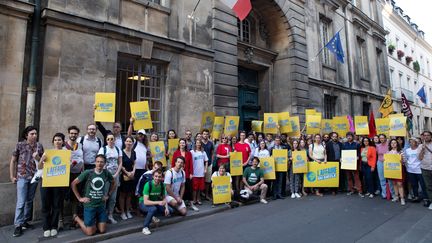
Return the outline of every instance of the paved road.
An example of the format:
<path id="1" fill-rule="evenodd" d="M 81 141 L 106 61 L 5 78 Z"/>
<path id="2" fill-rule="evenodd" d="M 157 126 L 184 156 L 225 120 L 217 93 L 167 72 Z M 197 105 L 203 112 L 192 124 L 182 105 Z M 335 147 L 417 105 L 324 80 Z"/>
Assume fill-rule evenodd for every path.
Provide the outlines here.
<path id="1" fill-rule="evenodd" d="M 405 206 L 378 198 L 371 199 L 354 196 L 337 195 L 337 196 L 326 195 L 322 198 L 311 196 L 299 199 L 289 199 L 273 201 L 266 205 L 256 204 L 238 208 L 195 220 L 189 221 L 154 229 L 152 235 L 146 236 L 141 233 L 137 233 L 105 241 L 109 242 L 177 242 L 217 243 L 242 242 L 262 242 L 266 243 L 285 242 L 361 242 L 369 243 L 387 242 L 432 242 L 432 211 L 419 204 L 409 203 Z"/>

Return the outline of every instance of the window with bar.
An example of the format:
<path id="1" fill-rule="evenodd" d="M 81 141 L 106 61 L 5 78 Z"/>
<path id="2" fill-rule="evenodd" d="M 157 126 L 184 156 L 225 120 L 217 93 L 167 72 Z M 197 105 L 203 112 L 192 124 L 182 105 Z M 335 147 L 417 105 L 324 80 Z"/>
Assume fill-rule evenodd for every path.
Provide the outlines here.
<path id="1" fill-rule="evenodd" d="M 325 95 L 324 96 L 324 118 L 327 119 L 332 119 L 335 115 L 335 109 L 337 96 Z"/>
<path id="2" fill-rule="evenodd" d="M 129 124 L 129 119 L 131 115 L 129 102 L 140 101 L 148 101 L 153 125 L 153 131 L 163 135 L 162 118 L 163 94 L 165 75 L 164 70 L 164 66 L 160 63 L 135 57 L 125 56 L 119 56 L 118 62 L 117 73 L 116 100 L 116 119 L 121 122 L 125 129 Z"/>
<path id="3" fill-rule="evenodd" d="M 238 40 L 241 41 L 245 42 L 250 43 L 250 39 L 251 27 L 250 21 L 247 19 L 245 19 L 241 21 L 238 19 L 237 18 L 238 36 Z"/>

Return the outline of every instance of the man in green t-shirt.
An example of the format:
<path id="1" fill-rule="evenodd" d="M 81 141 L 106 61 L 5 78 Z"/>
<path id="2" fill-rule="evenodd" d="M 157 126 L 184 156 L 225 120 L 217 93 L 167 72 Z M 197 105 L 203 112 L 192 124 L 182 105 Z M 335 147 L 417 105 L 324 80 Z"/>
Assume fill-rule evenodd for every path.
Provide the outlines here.
<path id="1" fill-rule="evenodd" d="M 106 229 L 107 215 L 105 205 L 107 200 L 115 188 L 115 181 L 111 173 L 104 168 L 106 159 L 104 155 L 96 155 L 95 168 L 87 170 L 82 173 L 72 182 L 71 186 L 74 193 L 79 202 L 83 203 L 84 207 L 84 211 L 83 220 L 76 215 L 73 215 L 73 221 L 75 221 L 86 235 L 91 235 L 95 234 L 97 229 L 98 229 L 100 233 L 105 233 Z M 81 196 L 77 186 L 80 182 L 85 182 L 84 189 L 84 197 Z M 104 189 L 105 183 L 111 183 L 110 190 L 107 195 L 104 195 Z M 97 222 L 97 228 L 95 227 Z"/>
<path id="2" fill-rule="evenodd" d="M 252 161 L 252 166 L 245 169 L 243 175 L 243 181 L 245 192 L 251 195 L 255 192 L 261 192 L 260 195 L 260 202 L 264 204 L 265 204 L 269 203 L 265 200 L 268 186 L 264 183 L 264 172 L 259 167 L 258 169 L 259 159 L 260 158 L 254 157 Z"/>
<path id="3" fill-rule="evenodd" d="M 165 196 L 166 196 L 165 187 L 162 180 L 163 176 L 161 170 L 157 170 L 153 172 L 153 179 L 145 184 L 143 190 L 143 195 L 139 200 L 139 204 L 141 212 L 147 213 L 144 221 L 144 225 L 142 231 L 143 234 L 147 235 L 151 234 L 149 227 L 152 220 L 156 222 L 157 220 L 154 219 L 156 214 L 165 214 L 167 217 L 170 213 L 169 207 L 166 201 Z"/>

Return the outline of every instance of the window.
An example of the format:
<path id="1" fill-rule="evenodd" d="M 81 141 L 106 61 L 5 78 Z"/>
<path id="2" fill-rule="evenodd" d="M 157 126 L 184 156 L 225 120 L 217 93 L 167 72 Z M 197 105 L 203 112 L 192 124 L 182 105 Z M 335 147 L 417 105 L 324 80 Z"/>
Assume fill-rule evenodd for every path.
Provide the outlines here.
<path id="1" fill-rule="evenodd" d="M 332 65 L 330 53 L 328 49 L 323 47 L 329 42 L 330 38 L 329 34 L 330 32 L 330 25 L 328 21 L 324 19 L 320 19 L 320 34 L 321 42 L 322 54 L 321 52 L 322 58 L 322 62 L 327 65 Z"/>
<path id="2" fill-rule="evenodd" d="M 361 39 L 362 38 L 357 38 L 358 51 L 359 63 L 359 67 L 360 77 L 363 78 L 367 78 L 368 76 L 368 63 L 366 45 L 365 40 Z"/>
<path id="3" fill-rule="evenodd" d="M 386 84 L 385 71 L 384 71 L 385 69 L 383 55 L 383 51 L 382 50 L 377 48 L 376 51 L 377 57 L 376 62 L 377 60 L 377 72 L 378 82 L 381 84 Z M 391 80 L 392 76 L 391 78 L 390 76 L 390 82 Z M 391 69 L 391 73 L 392 75 L 392 71 Z"/>
<path id="4" fill-rule="evenodd" d="M 161 4 L 161 0 L 149 0 L 149 2 L 152 2 L 157 4 Z"/>
<path id="5" fill-rule="evenodd" d="M 399 49 L 399 37 L 396 37 L 396 49 Z"/>
<path id="6" fill-rule="evenodd" d="M 411 91 L 411 87 L 410 83 L 411 81 L 411 77 L 409 76 L 407 76 L 407 90 Z"/>
<path id="7" fill-rule="evenodd" d="M 427 66 L 426 64 L 427 74 L 430 79 L 431 78 L 430 63 L 428 59 L 427 61 Z"/>
<path id="8" fill-rule="evenodd" d="M 420 129 L 420 117 L 421 116 L 417 115 L 417 128 L 420 132 L 421 127 Z"/>
<path id="9" fill-rule="evenodd" d="M 241 41 L 249 43 L 250 42 L 250 38 L 251 28 L 250 21 L 247 19 L 243 19 L 245 20 L 241 21 L 238 19 L 237 18 L 238 36 L 238 40 Z"/>
<path id="10" fill-rule="evenodd" d="M 394 70 L 395 69 L 391 68 L 389 69 L 390 81 L 391 88 L 392 86 L 394 91 L 395 86 L 394 77 Z"/>
<path id="11" fill-rule="evenodd" d="M 117 73 L 116 98 L 116 119 L 122 123 L 123 127 L 127 127 L 129 123 L 130 113 L 130 107 L 129 102 L 138 101 L 148 101 L 153 127 L 153 131 L 164 134 L 161 123 L 163 107 L 163 94 L 165 74 L 162 64 L 134 57 L 126 56 L 119 56 L 118 62 Z"/>
<path id="12" fill-rule="evenodd" d="M 335 109 L 337 96 L 325 95 L 324 96 L 324 118 L 327 119 L 332 119 L 335 115 Z"/>
<path id="13" fill-rule="evenodd" d="M 424 72 L 425 68 L 423 56 L 421 54 L 420 59 L 420 69 L 422 74 L 424 75 Z"/>
<path id="14" fill-rule="evenodd" d="M 367 102 L 363 102 L 362 111 L 362 115 L 365 116 L 369 116 L 370 109 L 371 105 L 371 103 Z"/>

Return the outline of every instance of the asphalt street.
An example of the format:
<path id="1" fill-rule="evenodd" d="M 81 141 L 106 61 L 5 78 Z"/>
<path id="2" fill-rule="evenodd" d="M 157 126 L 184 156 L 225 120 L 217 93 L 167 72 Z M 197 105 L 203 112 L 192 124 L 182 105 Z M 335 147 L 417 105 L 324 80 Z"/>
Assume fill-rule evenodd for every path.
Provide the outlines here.
<path id="1" fill-rule="evenodd" d="M 260 204 L 245 206 L 202 218 L 194 220 L 152 229 L 152 234 L 148 236 L 138 233 L 128 235 L 106 241 L 107 242 L 139 242 L 143 241 L 156 242 L 203 242 L 207 243 L 252 242 L 377 242 L 432 242 L 432 211 L 419 204 L 409 203 L 405 206 L 378 198 L 371 199 L 354 196 L 336 195 L 338 196 L 326 195 L 322 198 L 310 196 L 299 199 L 289 199 L 273 201 L 266 205 Z"/>

